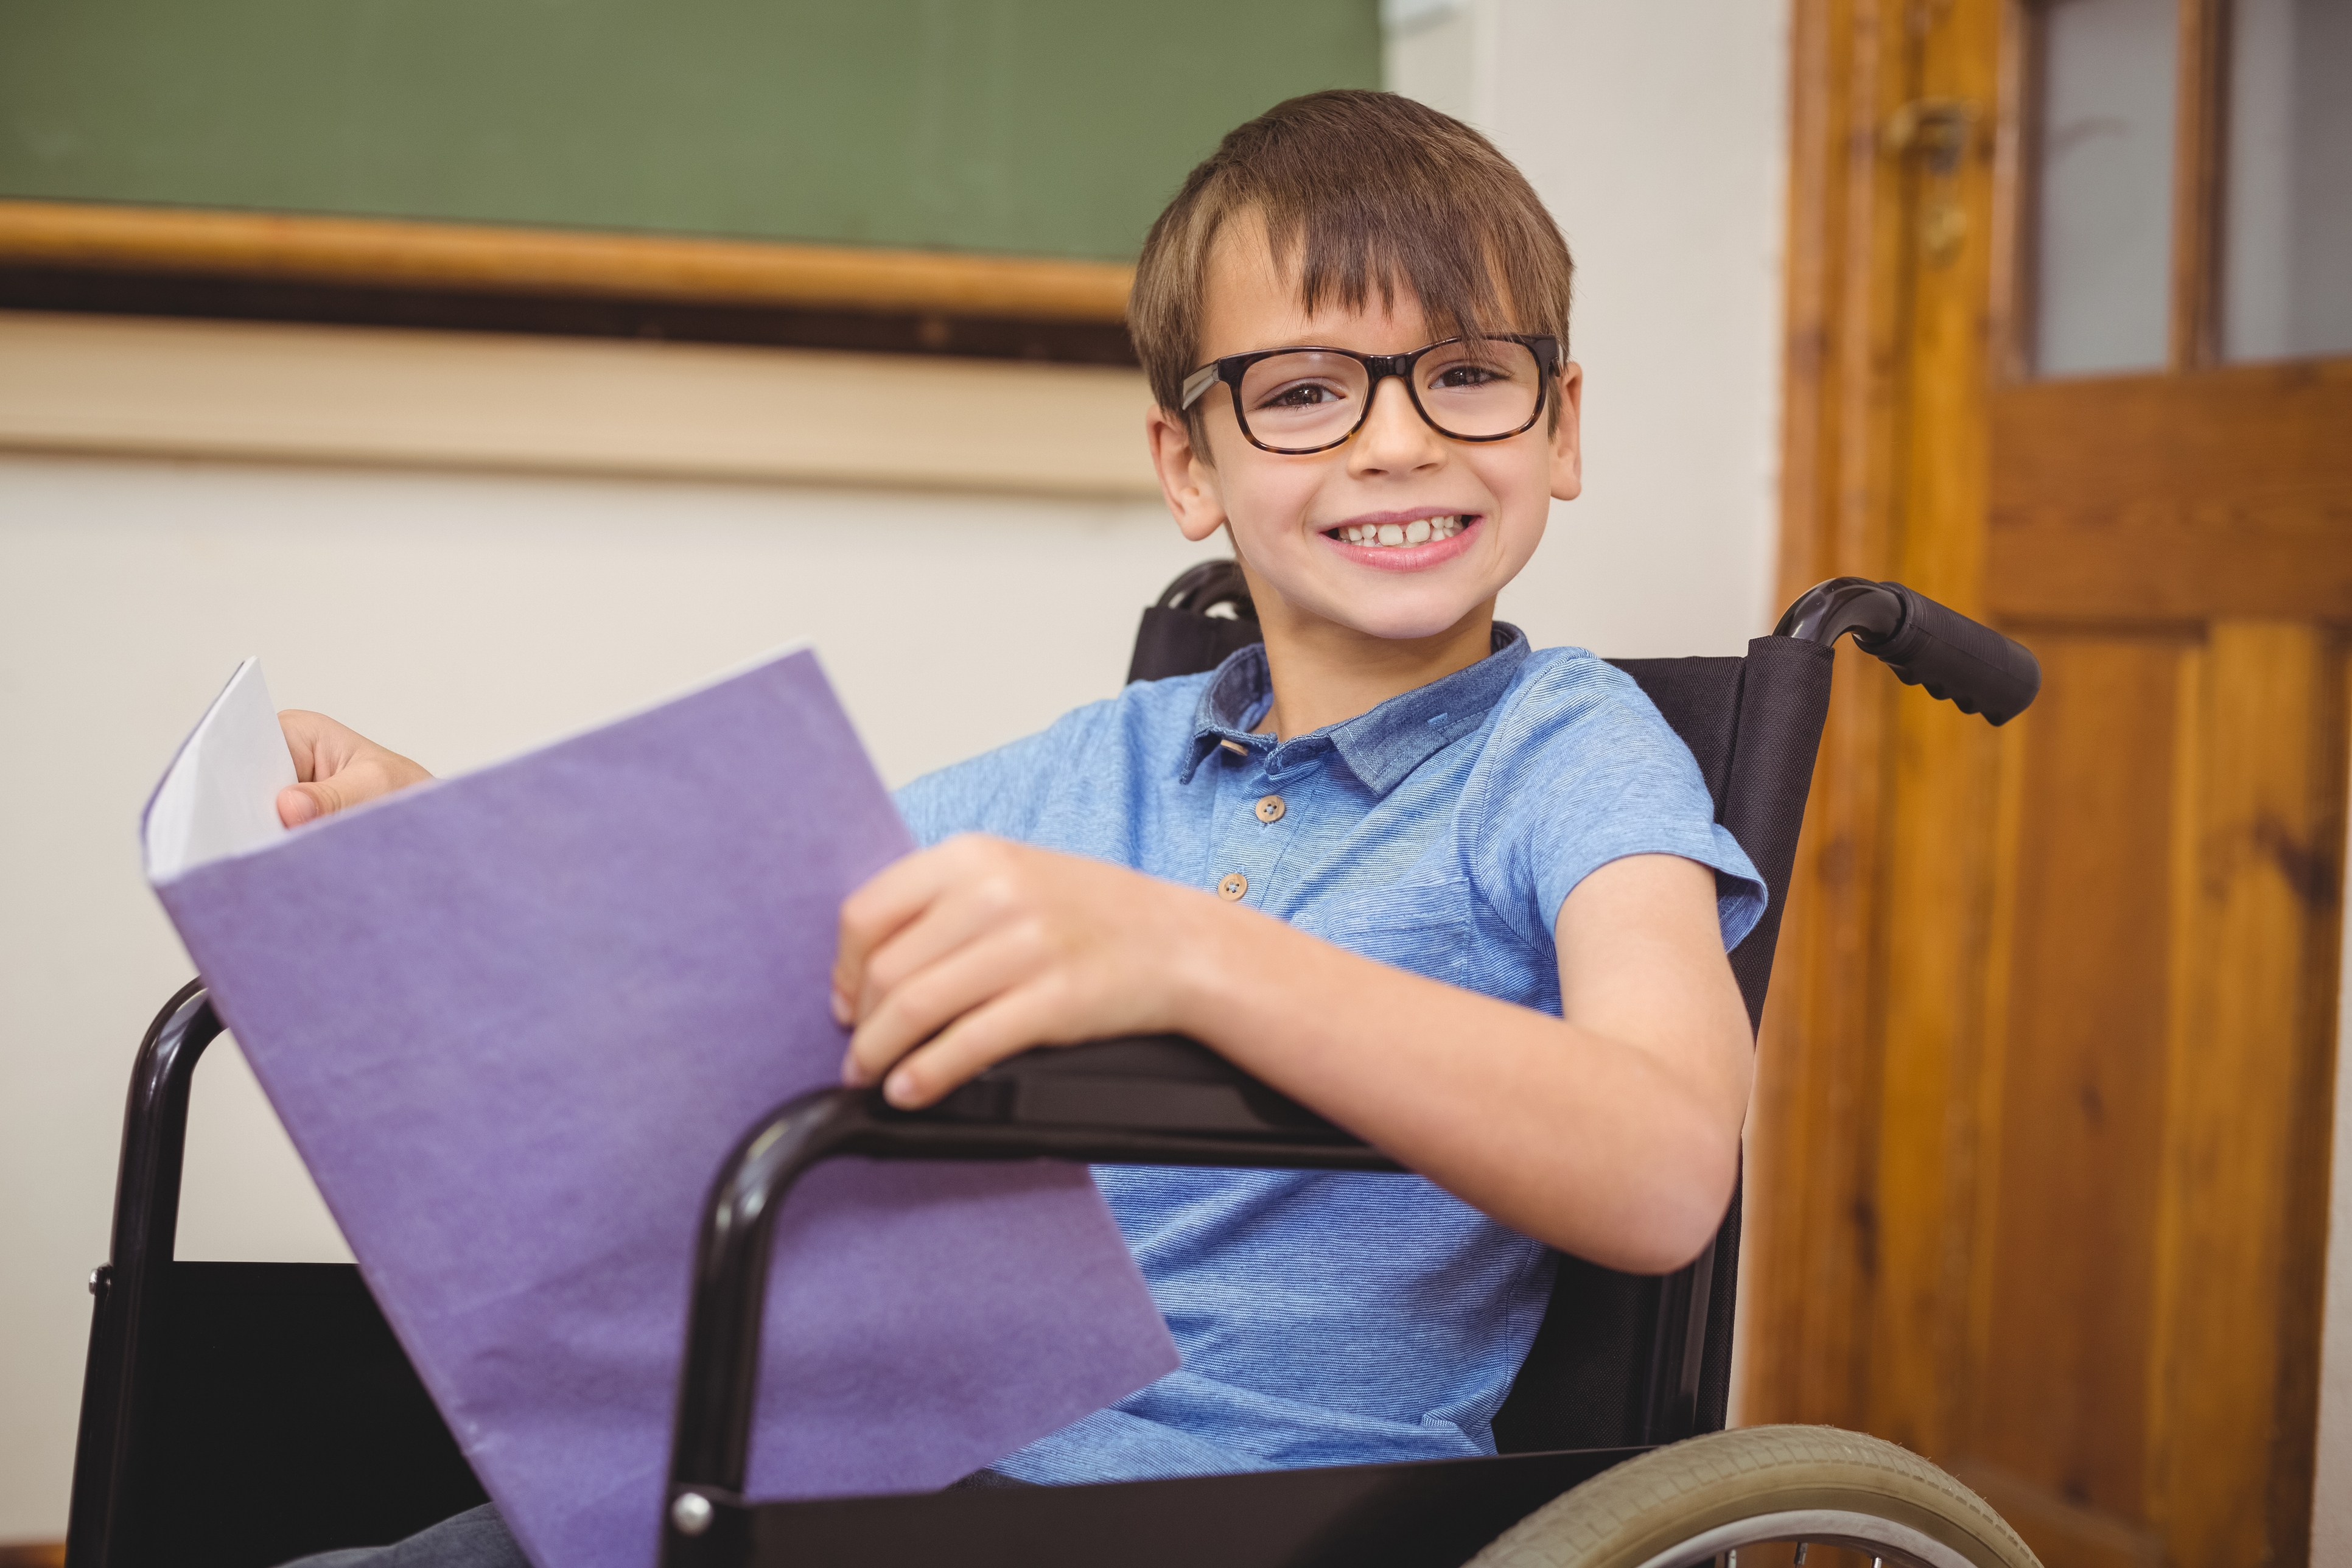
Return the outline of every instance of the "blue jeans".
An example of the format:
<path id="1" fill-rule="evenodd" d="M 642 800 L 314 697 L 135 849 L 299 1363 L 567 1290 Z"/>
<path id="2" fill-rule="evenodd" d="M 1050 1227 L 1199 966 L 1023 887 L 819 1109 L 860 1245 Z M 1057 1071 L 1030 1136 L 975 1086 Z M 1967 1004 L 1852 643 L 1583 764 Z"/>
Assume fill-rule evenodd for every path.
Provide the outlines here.
<path id="1" fill-rule="evenodd" d="M 492 1504 L 486 1503 L 431 1527 L 390 1546 L 339 1550 L 301 1559 L 285 1568 L 531 1568 Z"/>

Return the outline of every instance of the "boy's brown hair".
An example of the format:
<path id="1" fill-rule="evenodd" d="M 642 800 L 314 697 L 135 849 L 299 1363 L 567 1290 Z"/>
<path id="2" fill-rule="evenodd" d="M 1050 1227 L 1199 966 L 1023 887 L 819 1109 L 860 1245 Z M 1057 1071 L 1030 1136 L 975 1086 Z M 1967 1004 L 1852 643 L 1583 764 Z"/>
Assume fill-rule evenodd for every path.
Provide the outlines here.
<path id="1" fill-rule="evenodd" d="M 1291 99 L 1228 133 L 1156 221 L 1143 247 L 1129 303 L 1129 329 L 1154 396 L 1163 409 L 1178 408 L 1183 379 L 1196 366 L 1208 262 L 1226 222 L 1250 213 L 1262 219 L 1276 265 L 1295 268 L 1304 306 L 1310 311 L 1328 297 L 1350 310 L 1365 307 L 1374 289 L 1391 304 L 1401 289 L 1416 298 L 1439 338 L 1485 331 L 1550 334 L 1567 350 L 1573 263 L 1558 227 L 1524 176 L 1486 138 L 1462 122 L 1398 94 L 1340 89 Z"/>

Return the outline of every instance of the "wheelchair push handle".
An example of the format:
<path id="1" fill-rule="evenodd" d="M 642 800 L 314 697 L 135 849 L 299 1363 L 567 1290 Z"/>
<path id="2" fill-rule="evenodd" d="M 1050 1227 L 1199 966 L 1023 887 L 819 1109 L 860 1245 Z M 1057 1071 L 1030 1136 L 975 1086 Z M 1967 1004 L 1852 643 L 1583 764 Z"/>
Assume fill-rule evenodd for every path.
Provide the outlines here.
<path id="1" fill-rule="evenodd" d="M 1776 635 L 1830 644 L 1852 631 L 1856 646 L 1889 666 L 1905 684 L 1923 686 L 1932 695 L 1999 727 L 2032 705 L 2042 684 L 2038 661 L 2026 647 L 1898 583 L 1844 576 L 1820 584 L 1792 604 L 1776 628 Z"/>

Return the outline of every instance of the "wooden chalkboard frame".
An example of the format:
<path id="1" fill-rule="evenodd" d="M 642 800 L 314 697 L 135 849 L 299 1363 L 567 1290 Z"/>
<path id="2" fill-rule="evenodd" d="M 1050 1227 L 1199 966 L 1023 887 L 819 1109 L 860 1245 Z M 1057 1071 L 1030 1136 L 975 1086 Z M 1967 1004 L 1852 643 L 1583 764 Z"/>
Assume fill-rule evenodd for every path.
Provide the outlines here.
<path id="1" fill-rule="evenodd" d="M 346 321 L 606 336 L 647 336 L 1111 363 L 1131 362 L 1122 325 L 1132 268 L 1098 261 L 550 228 L 434 223 L 110 204 L 0 201 L 0 307 Z"/>

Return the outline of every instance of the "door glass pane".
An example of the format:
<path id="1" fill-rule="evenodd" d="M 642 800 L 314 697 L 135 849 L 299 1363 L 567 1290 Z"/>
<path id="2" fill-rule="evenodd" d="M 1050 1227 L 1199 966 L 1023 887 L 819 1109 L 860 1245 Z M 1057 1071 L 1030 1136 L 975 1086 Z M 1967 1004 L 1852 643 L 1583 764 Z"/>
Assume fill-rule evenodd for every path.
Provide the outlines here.
<path id="1" fill-rule="evenodd" d="M 2052 0 L 2041 8 L 2039 133 L 2036 153 L 2035 361 L 2044 376 L 2160 369 L 2167 360 L 2177 19 L 2174 0 Z"/>
<path id="2" fill-rule="evenodd" d="M 2232 12 L 2222 211 L 2221 326 L 2224 357 L 2238 360 L 2352 353 L 2352 0 L 2236 0 Z"/>

